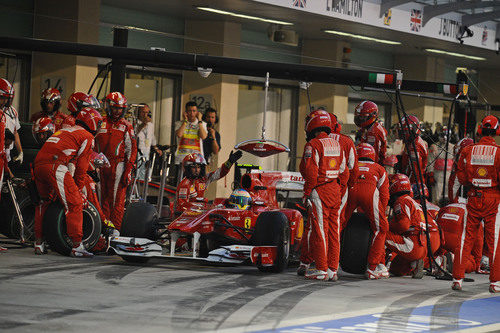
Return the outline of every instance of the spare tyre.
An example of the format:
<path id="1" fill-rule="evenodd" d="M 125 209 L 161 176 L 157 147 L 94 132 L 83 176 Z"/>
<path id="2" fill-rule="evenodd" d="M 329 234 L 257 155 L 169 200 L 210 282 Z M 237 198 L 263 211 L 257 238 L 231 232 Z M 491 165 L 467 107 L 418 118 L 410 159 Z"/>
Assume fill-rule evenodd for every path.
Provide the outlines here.
<path id="1" fill-rule="evenodd" d="M 51 250 L 63 255 L 69 255 L 73 246 L 72 242 L 67 234 L 66 227 L 66 219 L 63 205 L 58 201 L 57 201 L 50 204 L 45 213 L 43 221 L 43 230 L 44 236 Z M 98 241 L 101 233 L 101 221 L 100 216 L 96 208 L 89 202 L 83 209 L 83 232 L 82 243 L 87 250 L 93 248 Z"/>
<path id="2" fill-rule="evenodd" d="M 272 266 L 264 266 L 257 264 L 258 269 L 263 272 L 271 272 L 278 273 L 283 271 L 287 267 L 290 255 L 290 232 L 289 223 L 286 215 L 278 211 L 270 211 L 268 212 L 263 212 L 258 216 L 251 241 L 252 245 L 259 246 L 277 246 L 277 256 L 275 262 Z"/>
<path id="3" fill-rule="evenodd" d="M 370 249 L 371 243 L 372 233 L 369 220 L 363 213 L 354 213 L 349 220 L 346 227 L 343 232 L 341 240 L 340 265 L 343 271 L 354 274 L 362 274 L 366 271 L 368 254 Z"/>
<path id="4" fill-rule="evenodd" d="M 127 237 L 146 238 L 152 240 L 156 240 L 157 236 L 157 222 L 158 216 L 156 208 L 148 202 L 133 202 L 127 206 L 122 223 L 120 233 L 121 236 Z"/>

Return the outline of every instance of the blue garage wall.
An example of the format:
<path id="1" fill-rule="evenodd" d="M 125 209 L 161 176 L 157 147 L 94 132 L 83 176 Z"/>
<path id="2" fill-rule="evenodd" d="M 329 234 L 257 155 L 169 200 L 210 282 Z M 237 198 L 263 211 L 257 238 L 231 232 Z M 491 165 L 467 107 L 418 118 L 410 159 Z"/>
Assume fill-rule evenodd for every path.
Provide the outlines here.
<path id="1" fill-rule="evenodd" d="M 352 65 L 361 65 L 368 66 L 377 67 L 385 69 L 394 69 L 394 55 L 388 52 L 384 52 L 380 51 L 357 46 L 356 44 L 352 44 L 351 48 L 352 50 L 350 57 Z"/>
<path id="2" fill-rule="evenodd" d="M 0 0 L 0 28 L 1 34 L 11 37 L 33 37 L 33 22 L 34 0 Z"/>
<path id="3" fill-rule="evenodd" d="M 289 46 L 273 42 L 267 37 L 267 33 L 257 31 L 247 30 L 242 26 L 241 37 L 241 41 L 240 58 L 247 59 L 259 60 L 290 63 L 301 63 L 300 50 L 300 43 L 298 47 Z"/>
<path id="4" fill-rule="evenodd" d="M 179 36 L 167 36 L 160 34 L 130 30 L 129 33 L 128 46 L 132 48 L 147 49 L 151 47 L 164 47 L 167 51 L 178 52 L 183 52 L 183 40 L 181 36 L 184 35 L 184 20 L 178 18 L 161 16 L 145 12 L 141 12 L 115 7 L 105 5 L 101 5 L 100 14 L 101 26 L 99 32 L 99 44 L 108 46 L 112 45 L 113 37 L 113 31 L 112 26 L 102 25 L 107 23 L 153 30 Z"/>

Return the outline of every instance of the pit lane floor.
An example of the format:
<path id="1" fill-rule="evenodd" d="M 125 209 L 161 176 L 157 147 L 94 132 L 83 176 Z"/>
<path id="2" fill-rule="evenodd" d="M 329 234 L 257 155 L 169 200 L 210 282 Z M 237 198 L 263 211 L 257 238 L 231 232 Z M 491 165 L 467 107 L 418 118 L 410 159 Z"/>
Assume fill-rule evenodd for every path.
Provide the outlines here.
<path id="1" fill-rule="evenodd" d="M 194 332 L 202 331 L 245 332 L 279 331 L 284 332 L 423 332 L 431 331 L 450 332 L 461 330 L 469 332 L 500 331 L 500 296 L 488 294 L 488 277 L 471 273 L 476 282 L 464 283 L 464 292 L 455 292 L 450 289 L 450 282 L 437 280 L 428 276 L 419 281 L 408 278 L 391 278 L 387 280 L 367 281 L 358 276 L 341 273 L 338 282 L 307 281 L 296 276 L 294 267 L 281 274 L 263 274 L 253 266 L 217 267 L 191 262 L 153 260 L 147 264 L 129 264 L 114 256 L 98 256 L 92 259 L 78 259 L 60 256 L 52 252 L 44 256 L 35 256 L 32 249 L 2 243 L 0 238 L 0 244 L 9 247 L 8 252 L 0 254 L 0 332 L 49 332 L 53 331 L 78 332 Z"/>

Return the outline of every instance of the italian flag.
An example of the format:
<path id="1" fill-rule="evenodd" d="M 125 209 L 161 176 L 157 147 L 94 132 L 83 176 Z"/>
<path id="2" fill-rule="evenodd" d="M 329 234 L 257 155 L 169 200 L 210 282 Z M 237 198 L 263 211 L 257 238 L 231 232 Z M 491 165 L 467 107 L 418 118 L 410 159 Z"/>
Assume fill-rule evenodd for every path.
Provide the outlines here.
<path id="1" fill-rule="evenodd" d="M 437 88 L 438 92 L 445 94 L 457 94 L 457 85 L 438 84 Z"/>
<path id="2" fill-rule="evenodd" d="M 371 83 L 384 84 L 393 84 L 394 79 L 394 75 L 390 74 L 370 73 L 369 72 L 369 77 L 368 81 Z"/>

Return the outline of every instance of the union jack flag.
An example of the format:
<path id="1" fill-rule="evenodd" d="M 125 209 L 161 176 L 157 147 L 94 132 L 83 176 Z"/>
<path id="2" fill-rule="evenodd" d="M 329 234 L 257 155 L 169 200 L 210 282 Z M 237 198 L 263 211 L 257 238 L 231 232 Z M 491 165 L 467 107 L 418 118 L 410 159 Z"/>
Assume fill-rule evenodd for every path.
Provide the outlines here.
<path id="1" fill-rule="evenodd" d="M 293 0 L 293 6 L 301 8 L 305 8 L 306 6 L 306 1 L 308 0 Z"/>
<path id="2" fill-rule="evenodd" d="M 410 30 L 415 32 L 419 32 L 421 28 L 422 22 L 422 11 L 420 10 L 412 9 L 411 11 L 410 26 Z"/>

